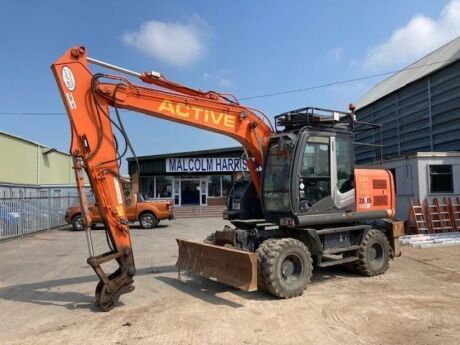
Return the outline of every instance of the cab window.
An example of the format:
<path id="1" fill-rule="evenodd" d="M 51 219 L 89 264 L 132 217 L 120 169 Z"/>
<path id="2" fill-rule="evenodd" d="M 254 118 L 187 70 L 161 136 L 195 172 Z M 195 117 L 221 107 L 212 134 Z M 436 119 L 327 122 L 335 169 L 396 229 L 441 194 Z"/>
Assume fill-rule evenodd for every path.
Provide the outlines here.
<path id="1" fill-rule="evenodd" d="M 336 151 L 337 173 L 337 187 L 341 194 L 349 191 L 354 188 L 353 183 L 354 176 L 353 175 L 353 166 L 351 148 L 349 143 L 349 139 L 344 138 L 340 137 L 336 137 Z"/>
<path id="2" fill-rule="evenodd" d="M 330 146 L 328 137 L 312 136 L 308 138 L 303 154 L 299 182 L 299 196 L 300 202 L 305 202 L 311 206 L 311 205 L 330 195 L 331 188 L 330 167 Z"/>
<path id="3" fill-rule="evenodd" d="M 289 195 L 291 162 L 293 151 L 293 145 L 289 142 L 285 141 L 282 146 L 280 143 L 273 143 L 270 147 L 264 174 L 264 203 L 267 211 L 278 212 L 285 212 L 291 210 Z"/>

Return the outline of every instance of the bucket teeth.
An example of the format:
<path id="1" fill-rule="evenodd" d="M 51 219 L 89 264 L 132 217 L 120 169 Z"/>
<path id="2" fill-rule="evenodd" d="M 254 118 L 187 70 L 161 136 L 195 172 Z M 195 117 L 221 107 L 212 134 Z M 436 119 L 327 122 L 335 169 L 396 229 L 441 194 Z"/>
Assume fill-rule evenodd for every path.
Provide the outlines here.
<path id="1" fill-rule="evenodd" d="M 177 239 L 179 250 L 179 256 L 176 265 L 178 269 L 194 273 L 207 278 L 214 278 L 218 281 L 245 291 L 253 291 L 257 290 L 257 254 L 231 248 L 224 247 L 203 243 L 192 242 L 187 240 Z"/>

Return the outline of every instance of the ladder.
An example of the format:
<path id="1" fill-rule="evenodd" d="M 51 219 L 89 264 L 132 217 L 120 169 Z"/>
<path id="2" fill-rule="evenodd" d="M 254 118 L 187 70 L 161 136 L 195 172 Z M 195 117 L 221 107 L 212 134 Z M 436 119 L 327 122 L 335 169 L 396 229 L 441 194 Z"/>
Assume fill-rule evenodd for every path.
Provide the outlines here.
<path id="1" fill-rule="evenodd" d="M 444 232 L 444 230 L 442 226 L 441 213 L 440 215 L 438 204 L 438 200 L 434 197 L 432 201 L 433 202 L 432 206 L 426 197 L 426 207 L 427 213 L 431 227 L 431 232 L 435 233 L 440 232 Z"/>
<path id="2" fill-rule="evenodd" d="M 410 209 L 411 215 L 413 218 L 415 225 L 416 233 L 419 234 L 425 234 L 430 232 L 425 217 L 424 211 L 422 206 L 420 203 L 419 199 L 417 199 L 418 203 L 418 205 L 414 204 L 414 202 L 411 197 L 410 202 Z"/>
<path id="3" fill-rule="evenodd" d="M 459 197 L 455 197 L 454 202 L 453 204 L 451 198 L 447 198 L 447 202 L 450 214 L 451 221 L 454 229 L 455 231 L 459 231 L 460 229 L 460 202 Z"/>
<path id="4" fill-rule="evenodd" d="M 439 232 L 452 232 L 453 230 L 452 223 L 450 217 L 448 206 L 444 197 L 443 202 L 441 205 L 436 197 L 432 199 L 433 205 L 429 206 L 430 210 L 430 216 L 432 224 L 432 229 L 434 233 Z"/>

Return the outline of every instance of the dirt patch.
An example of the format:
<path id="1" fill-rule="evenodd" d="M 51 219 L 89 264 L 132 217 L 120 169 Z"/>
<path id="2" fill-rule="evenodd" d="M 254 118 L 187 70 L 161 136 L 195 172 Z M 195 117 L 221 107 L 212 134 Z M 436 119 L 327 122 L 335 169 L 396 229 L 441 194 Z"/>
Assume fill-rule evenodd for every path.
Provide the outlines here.
<path id="1" fill-rule="evenodd" d="M 393 261 L 388 272 L 382 276 L 368 278 L 353 274 L 341 268 L 315 269 L 312 283 L 302 297 L 286 300 L 280 300 L 260 292 L 246 293 L 209 280 L 186 276 L 179 280 L 174 266 L 177 256 L 176 237 L 198 240 L 203 238 L 213 229 L 222 228 L 225 223 L 218 219 L 190 219 L 187 223 L 171 222 L 169 226 L 153 231 L 133 230 L 135 257 L 138 273 L 135 279 L 136 291 L 122 297 L 119 306 L 109 313 L 101 313 L 93 306 L 96 278 L 87 265 L 84 233 L 61 230 L 40 234 L 20 240 L 0 243 L 0 334 L 0 344 L 243 344 L 438 344 L 459 344 L 460 335 L 460 262 L 458 246 L 438 248 L 420 249 L 403 247 L 403 256 Z M 97 253 L 105 250 L 105 238 L 102 230 L 93 233 Z"/>

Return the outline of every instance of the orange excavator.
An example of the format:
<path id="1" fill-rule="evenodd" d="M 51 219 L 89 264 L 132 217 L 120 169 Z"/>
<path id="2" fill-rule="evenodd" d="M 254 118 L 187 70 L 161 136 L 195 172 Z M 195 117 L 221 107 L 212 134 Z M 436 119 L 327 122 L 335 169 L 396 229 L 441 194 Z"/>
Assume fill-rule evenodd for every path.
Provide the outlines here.
<path id="1" fill-rule="evenodd" d="M 159 72 L 139 73 L 89 57 L 84 46 L 75 46 L 67 51 L 51 66 L 70 121 L 72 134 L 71 149 L 89 253 L 88 263 L 100 279 L 95 292 L 97 305 L 106 311 L 112 309 L 121 295 L 134 290 L 133 279 L 136 272 L 119 167 L 120 161 L 128 149 L 132 148 L 119 114 L 121 108 L 226 135 L 240 142 L 245 152 L 249 174 L 235 182 L 229 195 L 224 217 L 234 225 L 214 233 L 201 243 L 178 239 L 179 258 L 177 264 L 179 269 L 196 273 L 247 291 L 261 289 L 281 298 L 300 296 L 309 283 L 314 265 L 321 267 L 349 263 L 361 274 L 372 276 L 384 273 L 388 269 L 390 258 L 398 255 L 396 222 L 383 220 L 394 216 L 395 202 L 393 180 L 390 172 L 381 168 L 357 168 L 353 162 L 353 146 L 368 145 L 372 151 L 379 145 L 354 142 L 354 133 L 365 130 L 377 133 L 381 126 L 357 121 L 353 109 L 348 113 L 316 108 L 302 108 L 275 116 L 275 129 L 264 114 L 250 107 L 241 105 L 233 96 L 212 91 L 204 92 L 168 80 Z M 100 207 L 110 251 L 100 255 L 94 253 L 91 235 L 91 219 L 84 187 L 84 170 Z M 123 75 L 91 73 L 90 64 L 117 71 Z M 118 263 L 118 269 L 107 275 L 100 265 L 113 260 Z M 125 143 L 122 153 L 113 128 L 119 132 Z M 134 84 L 127 76 L 139 78 L 145 85 Z M 110 116 L 109 109 L 113 109 L 116 116 Z"/>

